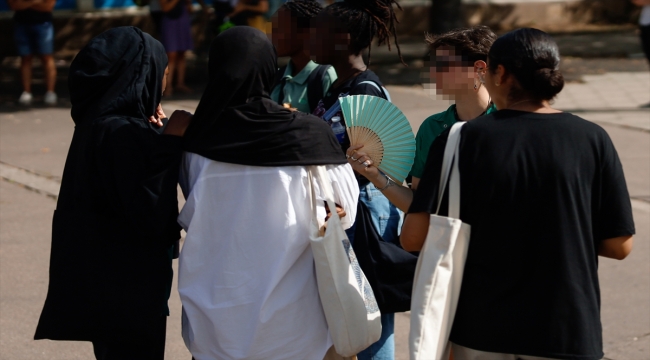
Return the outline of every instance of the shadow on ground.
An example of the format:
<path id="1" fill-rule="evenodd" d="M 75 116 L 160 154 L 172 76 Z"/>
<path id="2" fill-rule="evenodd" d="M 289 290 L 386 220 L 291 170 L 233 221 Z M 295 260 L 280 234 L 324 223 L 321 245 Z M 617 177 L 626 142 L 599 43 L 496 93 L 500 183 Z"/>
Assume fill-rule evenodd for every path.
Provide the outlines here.
<path id="1" fill-rule="evenodd" d="M 398 85 L 411 86 L 428 82 L 428 78 L 426 46 L 415 43 L 402 45 L 407 48 L 403 55 L 404 62 L 409 66 L 400 63 L 395 49 L 390 53 L 372 55 L 370 69 L 376 72 L 385 85 Z M 33 88 L 34 100 L 32 106 L 21 106 L 16 102 L 22 90 L 20 83 L 20 74 L 18 64 L 18 58 L 5 58 L 0 67 L 0 113 L 27 111 L 34 108 L 45 108 L 43 101 L 45 90 L 43 82 L 43 72 L 38 61 L 34 61 Z M 585 75 L 595 75 L 618 71 L 631 72 L 642 72 L 648 70 L 648 64 L 644 58 L 588 58 L 566 57 L 562 59 L 561 69 L 567 82 L 581 82 L 581 77 Z M 194 91 L 190 94 L 177 94 L 164 100 L 199 100 L 207 83 L 207 58 L 195 57 L 188 60 L 187 83 Z M 69 61 L 63 60 L 57 60 L 57 76 L 56 91 L 59 97 L 58 104 L 53 107 L 70 108 L 70 101 L 67 81 L 69 68 Z M 412 47 L 422 47 L 422 51 L 417 51 Z M 281 59 L 280 64 L 286 63 L 286 59 Z"/>

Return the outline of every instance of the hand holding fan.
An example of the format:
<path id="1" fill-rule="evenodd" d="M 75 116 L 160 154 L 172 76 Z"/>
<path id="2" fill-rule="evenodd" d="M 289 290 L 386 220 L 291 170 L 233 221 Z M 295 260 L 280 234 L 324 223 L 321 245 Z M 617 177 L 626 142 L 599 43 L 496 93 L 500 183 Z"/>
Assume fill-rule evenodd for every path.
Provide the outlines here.
<path id="1" fill-rule="evenodd" d="M 377 168 L 401 185 L 410 171 L 414 160 L 415 150 L 415 140 L 412 129 L 408 121 L 401 111 L 396 106 L 382 98 L 368 95 L 356 95 L 338 98 L 347 127 L 348 136 L 352 145 L 364 145 L 363 150 L 372 160 Z"/>

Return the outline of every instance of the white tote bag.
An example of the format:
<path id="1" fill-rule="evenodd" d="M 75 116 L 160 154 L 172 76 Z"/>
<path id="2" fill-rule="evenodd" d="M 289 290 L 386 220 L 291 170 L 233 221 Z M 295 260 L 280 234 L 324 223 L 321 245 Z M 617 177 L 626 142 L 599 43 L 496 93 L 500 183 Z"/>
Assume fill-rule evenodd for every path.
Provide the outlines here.
<path id="1" fill-rule="evenodd" d="M 324 166 L 313 166 L 310 170 L 309 182 L 311 189 L 312 225 L 310 239 L 314 260 L 319 293 L 330 334 L 337 353 L 346 357 L 355 355 L 380 339 L 382 331 L 380 313 L 374 294 L 366 278 L 359 265 L 351 245 L 336 213 L 336 209 L 331 182 Z M 313 179 L 317 180 L 321 190 L 333 215 L 329 219 L 325 235 L 321 237 L 318 230 L 322 224 L 318 218 L 316 210 L 318 204 L 312 183 Z"/>
<path id="2" fill-rule="evenodd" d="M 464 223 L 459 219 L 460 207 L 460 176 L 458 167 L 460 135 L 460 131 L 464 123 L 458 122 L 452 127 L 446 146 L 443 160 L 438 197 L 438 205 L 436 214 L 430 216 L 430 222 L 427 236 L 420 254 L 416 268 L 412 297 L 409 342 L 410 360 L 448 360 L 450 351 L 449 338 L 457 306 L 470 237 L 470 225 Z M 442 199 L 449 178 L 449 217 L 438 216 Z"/>

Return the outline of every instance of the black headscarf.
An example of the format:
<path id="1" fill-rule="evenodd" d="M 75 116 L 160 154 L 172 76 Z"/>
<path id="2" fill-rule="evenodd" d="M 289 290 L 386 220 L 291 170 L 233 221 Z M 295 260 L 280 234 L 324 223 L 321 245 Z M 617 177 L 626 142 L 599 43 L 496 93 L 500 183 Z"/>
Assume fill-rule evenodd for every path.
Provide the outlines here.
<path id="1" fill-rule="evenodd" d="M 162 78 L 168 62 L 164 48 L 161 43 L 139 29 L 134 27 L 119 27 L 107 31 L 92 39 L 77 55 L 70 66 L 69 87 L 72 105 L 71 116 L 77 125 L 107 116 L 121 116 L 132 119 L 135 123 L 153 130 L 159 130 L 147 121 L 153 114 L 162 97 Z"/>
<path id="2" fill-rule="evenodd" d="M 298 112 L 291 112 L 269 98 L 277 69 L 277 57 L 273 46 L 264 33 L 251 27 L 241 26 L 232 28 L 220 34 L 211 45 L 209 65 L 209 82 L 184 137 L 185 149 L 216 161 L 253 166 L 277 166 L 343 164 L 346 160 L 337 141 L 328 125 L 318 117 Z"/>

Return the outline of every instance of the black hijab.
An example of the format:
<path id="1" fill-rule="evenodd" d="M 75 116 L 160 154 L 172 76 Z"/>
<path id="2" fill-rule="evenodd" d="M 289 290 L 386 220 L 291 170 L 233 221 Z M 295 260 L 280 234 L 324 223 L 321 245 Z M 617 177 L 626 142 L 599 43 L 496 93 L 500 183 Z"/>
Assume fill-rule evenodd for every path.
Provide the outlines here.
<path id="1" fill-rule="evenodd" d="M 275 49 L 264 33 L 251 27 L 240 26 L 229 29 L 217 36 L 210 48 L 209 73 L 209 82 L 184 137 L 185 149 L 216 161 L 253 166 L 282 166 L 307 165 L 344 164 L 346 160 L 337 141 L 328 125 L 322 120 L 314 116 L 298 112 L 291 112 L 269 98 L 277 69 Z"/>
<path id="2" fill-rule="evenodd" d="M 168 62 L 163 45 L 149 35 L 134 27 L 119 27 L 104 32 L 91 40 L 77 55 L 70 66 L 69 87 L 72 106 L 71 115 L 77 125 L 91 122 L 96 119 L 111 116 L 119 116 L 124 117 L 143 127 L 158 131 L 157 127 L 148 122 L 148 118 L 153 115 L 162 98 L 162 78 Z"/>

